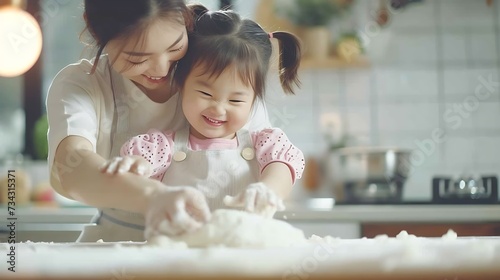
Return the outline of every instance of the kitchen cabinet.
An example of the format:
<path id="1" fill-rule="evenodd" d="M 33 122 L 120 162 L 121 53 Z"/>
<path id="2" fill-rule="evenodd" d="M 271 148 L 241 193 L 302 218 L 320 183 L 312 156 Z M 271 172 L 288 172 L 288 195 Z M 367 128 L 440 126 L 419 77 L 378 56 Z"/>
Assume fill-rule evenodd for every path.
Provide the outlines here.
<path id="1" fill-rule="evenodd" d="M 399 233 L 404 230 L 411 234 L 421 237 L 441 237 L 450 229 L 457 233 L 458 236 L 500 236 L 500 222 L 469 222 L 465 223 L 361 223 L 361 235 L 364 237 L 372 238 L 378 235 L 386 234 L 390 237 L 394 237 Z"/>

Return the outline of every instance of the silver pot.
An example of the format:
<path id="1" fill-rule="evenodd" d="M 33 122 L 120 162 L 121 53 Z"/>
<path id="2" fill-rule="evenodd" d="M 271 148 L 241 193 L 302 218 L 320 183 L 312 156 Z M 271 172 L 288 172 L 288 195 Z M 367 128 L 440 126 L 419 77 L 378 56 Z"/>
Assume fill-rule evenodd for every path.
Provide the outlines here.
<path id="1" fill-rule="evenodd" d="M 350 147 L 336 150 L 329 155 L 329 160 L 327 173 L 329 173 L 329 180 L 334 189 L 334 194 L 337 201 L 380 201 L 401 200 L 403 186 L 410 172 L 410 161 L 411 151 L 397 148 L 371 147 Z"/>

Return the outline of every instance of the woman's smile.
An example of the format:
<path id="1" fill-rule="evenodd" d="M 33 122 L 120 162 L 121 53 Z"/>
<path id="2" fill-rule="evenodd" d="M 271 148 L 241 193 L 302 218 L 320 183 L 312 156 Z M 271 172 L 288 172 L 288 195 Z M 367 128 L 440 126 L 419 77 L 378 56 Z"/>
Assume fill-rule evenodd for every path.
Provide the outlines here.
<path id="1" fill-rule="evenodd" d="M 167 76 L 149 76 L 144 74 L 141 76 L 145 77 L 148 82 L 156 84 L 161 83 L 167 80 Z"/>

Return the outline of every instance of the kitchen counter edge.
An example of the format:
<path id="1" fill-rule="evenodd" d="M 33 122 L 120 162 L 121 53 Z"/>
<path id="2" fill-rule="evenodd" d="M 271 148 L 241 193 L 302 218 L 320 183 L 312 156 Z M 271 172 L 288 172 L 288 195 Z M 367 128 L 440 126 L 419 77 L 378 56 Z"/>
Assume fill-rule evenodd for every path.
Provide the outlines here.
<path id="1" fill-rule="evenodd" d="M 500 205 L 340 205 L 329 208 L 315 208 L 298 205 L 289 205 L 286 210 L 276 213 L 275 218 L 291 222 L 339 223 L 386 222 L 500 222 Z M 16 210 L 17 223 L 63 223 L 82 224 L 89 223 L 92 218 L 98 211 L 94 208 L 87 207 L 69 208 L 56 208 L 29 207 Z M 0 213 L 0 219 L 7 221 L 9 217 L 6 209 Z"/>

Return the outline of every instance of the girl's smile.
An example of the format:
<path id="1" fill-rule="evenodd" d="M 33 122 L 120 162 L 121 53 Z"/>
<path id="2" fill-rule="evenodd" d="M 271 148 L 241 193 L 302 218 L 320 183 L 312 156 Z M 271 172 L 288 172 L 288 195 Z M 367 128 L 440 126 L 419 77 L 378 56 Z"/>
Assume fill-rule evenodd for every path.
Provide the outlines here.
<path id="1" fill-rule="evenodd" d="M 243 81 L 233 65 L 229 66 L 219 75 L 212 75 L 206 72 L 204 65 L 197 65 L 190 72 L 186 80 L 182 93 L 182 106 L 184 114 L 192 128 L 191 133 L 196 137 L 200 139 L 215 138 L 225 138 L 230 139 L 234 137 L 236 132 L 242 128 L 248 121 L 251 111 L 255 94 L 252 87 Z"/>
<path id="2" fill-rule="evenodd" d="M 205 116 L 203 116 L 207 123 L 207 124 L 217 127 L 222 125 L 227 122 L 225 121 L 223 121 L 215 119 Z"/>

